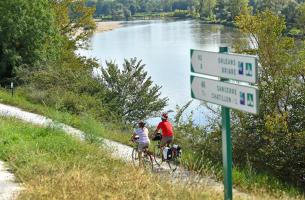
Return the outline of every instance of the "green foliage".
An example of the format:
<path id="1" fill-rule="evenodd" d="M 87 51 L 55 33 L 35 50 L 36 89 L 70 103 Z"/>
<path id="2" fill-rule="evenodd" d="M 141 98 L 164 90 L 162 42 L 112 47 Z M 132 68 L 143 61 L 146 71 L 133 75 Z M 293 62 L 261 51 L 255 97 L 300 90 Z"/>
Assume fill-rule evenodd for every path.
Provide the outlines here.
<path id="1" fill-rule="evenodd" d="M 274 13 L 274 14 L 278 14 L 290 3 L 296 1 L 284 0 L 257 0 L 256 7 L 257 5 L 258 10 L 262 11 L 267 10 L 268 10 Z"/>
<path id="2" fill-rule="evenodd" d="M 301 31 L 301 30 L 296 28 L 292 28 L 291 31 L 290 29 L 288 34 L 292 36 L 298 36 L 302 35 L 303 31 Z"/>
<path id="3" fill-rule="evenodd" d="M 52 7 L 55 13 L 55 17 L 57 26 L 62 36 L 64 36 L 66 40 L 65 45 L 65 49 L 70 49 L 75 50 L 78 48 L 86 48 L 88 44 L 87 42 L 92 35 L 94 31 L 95 27 L 95 23 L 92 17 L 94 13 L 95 9 L 85 6 L 85 0 L 62 0 L 60 1 L 51 1 L 49 6 Z"/>
<path id="4" fill-rule="evenodd" d="M 234 20 L 236 16 L 238 16 L 241 12 L 243 8 L 248 6 L 249 0 L 231 0 L 228 4 L 228 10 L 230 13 L 231 19 Z"/>
<path id="5" fill-rule="evenodd" d="M 123 19 L 124 17 L 124 8 L 123 4 L 119 3 L 117 4 L 115 4 L 111 12 L 112 19 L 115 20 Z"/>
<path id="6" fill-rule="evenodd" d="M 198 0 L 197 6 L 198 12 L 202 18 L 203 17 L 213 18 L 214 12 L 217 2 L 216 0 Z"/>
<path id="7" fill-rule="evenodd" d="M 59 66 L 57 64 L 51 65 L 45 68 L 39 68 L 34 71 L 28 71 L 24 70 L 18 74 L 24 85 L 25 95 L 34 102 L 47 105 L 57 109 L 57 110 L 71 112 L 69 113 L 79 114 L 87 112 L 98 118 L 102 118 L 103 111 L 101 102 L 98 97 L 103 95 L 103 89 L 100 83 L 96 79 L 92 78 L 92 69 L 97 65 L 94 61 L 83 58 L 73 56 L 71 57 L 66 57 L 65 62 L 61 62 Z"/>
<path id="8" fill-rule="evenodd" d="M 147 72 L 144 71 L 144 65 L 139 61 L 135 58 L 129 60 L 125 60 L 123 67 L 123 71 L 119 69 L 118 65 L 113 62 L 107 62 L 107 67 L 102 69 L 102 83 L 107 90 L 104 97 L 103 102 L 106 106 L 110 108 L 112 114 L 118 115 L 118 119 L 123 121 L 132 122 L 139 119 L 144 119 L 151 116 L 155 112 L 161 111 L 165 107 L 167 103 L 167 98 L 160 98 L 161 94 L 159 90 L 162 88 L 152 83 L 151 77 L 147 77 Z"/>
<path id="9" fill-rule="evenodd" d="M 180 107 L 178 104 L 176 107 L 176 113 L 174 121 L 177 126 L 182 123 L 182 116 L 185 111 L 191 104 L 193 100 L 192 100 L 188 102 L 180 108 Z"/>
<path id="10" fill-rule="evenodd" d="M 190 17 L 190 15 L 189 11 L 183 10 L 175 10 L 172 16 L 176 18 L 185 18 Z"/>
<path id="11" fill-rule="evenodd" d="M 59 56 L 59 49 L 61 46 L 60 36 L 55 23 L 56 22 L 52 8 L 50 8 L 48 0 L 35 0 L 31 1 L 23 0 L 2 0 L 0 3 L 0 11 L 1 15 L 0 22 L 0 83 L 4 82 L 8 79 L 14 77 L 17 70 L 21 68 L 27 68 L 30 70 L 38 65 L 45 65 L 47 62 L 56 60 Z"/>
<path id="12" fill-rule="evenodd" d="M 305 185 L 304 178 L 305 173 L 304 162 L 305 153 L 301 149 L 305 149 L 305 123 L 303 122 L 305 110 L 304 91 L 304 70 L 305 64 L 304 49 L 303 45 L 296 45 L 293 39 L 283 35 L 286 27 L 284 19 L 271 13 L 270 11 L 265 11 L 253 16 L 246 14 L 237 17 L 237 26 L 245 33 L 250 35 L 252 46 L 257 48 L 252 48 L 248 45 L 240 45 L 241 43 L 235 47 L 238 52 L 251 52 L 258 55 L 261 66 L 260 68 L 259 81 L 260 98 L 259 115 L 255 116 L 235 112 L 237 127 L 233 132 L 235 140 L 234 153 L 235 159 L 239 165 L 244 165 L 245 155 L 249 155 L 249 159 L 256 170 L 268 172 L 275 175 L 288 183 L 292 183 L 303 189 Z"/>
<path id="13" fill-rule="evenodd" d="M 32 98 L 24 98 L 29 93 L 28 89 L 17 88 L 18 89 L 12 98 L 11 93 L 0 88 L 0 102 L 6 104 L 16 106 L 25 110 L 45 116 L 50 118 L 57 122 L 63 123 L 79 129 L 87 133 L 86 138 L 89 141 L 97 141 L 96 138 L 104 137 L 112 140 L 117 141 L 124 143 L 128 143 L 130 140 L 129 134 L 132 132 L 132 128 L 127 127 L 120 124 L 115 124 L 109 120 L 101 122 L 95 115 L 89 112 L 78 115 L 74 114 L 70 112 L 63 111 L 59 111 L 53 106 L 48 106 L 47 104 L 35 103 Z M 127 136 L 126 138 L 122 137 L 122 135 Z"/>
<path id="14" fill-rule="evenodd" d="M 146 118 L 163 109 L 167 102 L 167 98 L 160 98 L 160 87 L 153 84 L 151 79 L 144 70 L 144 66 L 135 59 L 126 60 L 123 66 L 124 70 L 119 70 L 116 64 L 109 62 L 106 69 L 102 69 L 103 75 L 101 81 L 97 78 L 93 78 L 93 68 L 97 67 L 97 63 L 93 60 L 72 56 L 65 59 L 60 66 L 55 66 L 51 65 L 47 68 L 43 68 L 32 71 L 24 70 L 18 74 L 24 84 L 25 96 L 34 102 L 44 104 L 52 107 L 57 110 L 79 115 L 85 113 L 90 113 L 94 118 L 99 119 L 118 120 L 124 123 Z M 65 74 L 65 76 L 60 75 Z"/>
<path id="15" fill-rule="evenodd" d="M 87 114 L 82 114 L 84 115 L 80 116 L 80 127 L 82 127 L 82 130 L 85 130 L 85 140 L 90 143 L 93 144 L 102 144 L 103 140 L 103 138 L 99 137 L 104 133 L 104 129 L 101 124 L 96 121 L 93 117 Z M 103 130 L 102 132 L 100 131 Z M 98 133 L 100 134 L 97 134 Z"/>
<path id="16" fill-rule="evenodd" d="M 182 113 L 190 106 L 190 102 L 181 107 L 177 106 L 175 118 L 175 142 L 182 146 L 183 152 L 182 162 L 184 167 L 210 177 L 212 177 L 220 181 L 223 180 L 222 161 L 222 139 L 220 126 L 215 125 L 219 119 L 210 118 L 214 121 L 209 122 L 214 126 L 209 125 L 202 127 L 194 124 L 192 118 L 192 113 L 186 121 L 181 120 Z M 296 188 L 284 183 L 269 173 L 263 172 L 257 172 L 257 167 L 249 158 L 249 150 L 247 151 L 236 153 L 234 147 L 234 155 L 233 178 L 234 185 L 243 190 L 248 192 L 251 191 L 255 193 L 268 192 L 276 199 L 282 199 L 287 198 L 286 195 L 297 196 L 301 193 Z M 232 139 L 237 147 L 244 144 L 251 135 L 244 135 L 244 138 L 233 136 Z M 237 155 L 244 155 L 243 160 L 238 160 Z M 248 144 L 250 148 L 253 141 L 251 137 Z M 233 124 L 233 129 L 240 124 Z M 270 197 L 265 197 L 264 199 L 273 199 Z M 244 163 L 242 167 L 239 166 L 240 163 Z"/>
<path id="17" fill-rule="evenodd" d="M 303 26 L 301 20 L 302 11 L 300 9 L 304 3 L 302 0 L 297 1 L 285 0 L 161 0 L 151 0 L 147 1 L 141 0 L 128 0 L 130 1 L 122 0 L 86 0 L 86 5 L 90 7 L 95 7 L 96 9 L 94 16 L 98 18 L 118 20 L 126 20 L 133 19 L 145 16 L 148 18 L 152 15 L 159 17 L 165 16 L 168 17 L 173 17 L 172 13 L 176 10 L 180 10 L 191 13 L 191 15 L 180 15 L 180 18 L 185 17 L 190 17 L 196 18 L 200 17 L 205 20 L 216 21 L 226 24 L 229 22 L 233 22 L 235 17 L 239 15 L 244 7 L 250 6 L 254 13 L 268 10 L 279 16 L 285 16 L 287 23 L 293 27 L 300 28 L 297 26 Z M 300 18 L 300 23 L 297 23 L 299 16 Z"/>
<path id="18" fill-rule="evenodd" d="M 297 27 L 301 29 L 304 35 L 305 31 L 305 3 L 304 3 L 302 4 L 301 4 L 297 10 L 297 18 L 296 16 Z"/>
<path id="19" fill-rule="evenodd" d="M 285 16 L 286 22 L 289 24 L 294 24 L 296 20 L 297 17 L 296 16 L 298 5 L 295 1 L 290 1 L 285 7 L 284 5 L 283 11 L 282 9 L 281 14 Z"/>
<path id="20" fill-rule="evenodd" d="M 104 18 L 109 15 L 111 15 L 113 20 L 124 19 L 129 19 L 129 17 L 133 16 L 135 17 L 142 13 L 150 14 L 155 13 L 168 12 L 172 12 L 178 10 L 189 11 L 193 9 L 196 0 L 166 0 L 162 1 L 156 0 L 132 0 L 128 1 L 124 0 L 117 0 L 113 1 L 107 0 L 101 0 L 97 1 L 91 0 L 87 0 L 86 4 L 91 7 L 96 7 L 95 17 L 99 17 Z"/>
<path id="21" fill-rule="evenodd" d="M 158 86 L 152 86 L 152 79 L 146 77 L 147 73 L 142 71 L 143 67 L 140 63 L 136 63 L 135 59 L 125 63 L 126 71 L 125 84 L 127 89 L 123 97 L 127 101 L 116 101 L 108 98 L 115 96 L 119 97 L 116 92 L 111 93 L 108 86 L 107 87 L 93 77 L 93 69 L 98 66 L 96 60 L 87 59 L 82 57 L 79 57 L 73 53 L 77 47 L 84 47 L 94 27 L 92 16 L 94 9 L 85 7 L 84 1 L 63 0 L 65 1 L 59 1 L 45 2 L 41 5 L 47 6 L 49 10 L 47 17 L 56 25 L 53 29 L 58 30 L 57 35 L 61 42 L 62 47 L 57 53 L 58 57 L 55 59 L 44 58 L 46 63 L 38 63 L 31 68 L 21 67 L 15 70 L 20 84 L 23 84 L 23 88 L 26 96 L 34 102 L 50 106 L 60 111 L 69 112 L 75 114 L 90 113 L 95 119 L 119 119 L 125 122 L 149 116 L 155 111 L 162 109 L 166 104 L 167 99 L 163 99 L 159 98 L 160 94 Z M 137 77 L 133 78 L 134 81 L 129 84 L 126 78 L 131 78 L 132 74 L 130 70 L 136 70 Z M 118 109 L 111 111 L 118 102 L 122 110 Z M 134 88 L 138 90 L 136 95 L 132 95 Z M 37 31 L 43 28 L 49 27 L 37 27 Z M 23 66 L 28 64 L 22 60 Z M 127 18 L 130 15 L 125 13 Z M 122 4 L 117 6 L 122 8 Z M 126 102 L 126 105 L 122 104 L 122 102 Z M 52 42 L 51 38 L 48 42 Z M 49 51 L 52 52 L 52 47 Z M 25 24 L 31 22 L 24 22 Z M 134 99 L 141 97 L 140 99 Z"/>

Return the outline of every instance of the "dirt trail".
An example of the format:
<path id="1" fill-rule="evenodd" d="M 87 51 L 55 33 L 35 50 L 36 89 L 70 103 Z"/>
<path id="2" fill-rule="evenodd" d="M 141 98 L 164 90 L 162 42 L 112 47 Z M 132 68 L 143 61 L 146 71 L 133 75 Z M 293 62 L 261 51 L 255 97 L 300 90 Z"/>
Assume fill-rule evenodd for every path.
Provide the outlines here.
<path id="1" fill-rule="evenodd" d="M 27 122 L 45 127 L 51 126 L 52 127 L 57 127 L 62 129 L 68 134 L 77 138 L 81 140 L 85 140 L 85 133 L 79 130 L 67 125 L 61 123 L 57 123 L 46 117 L 32 113 L 24 111 L 18 108 L 11 106 L 0 104 L 0 116 L 13 117 Z M 182 168 L 178 168 L 174 173 L 170 173 L 166 164 L 156 168 L 154 171 L 161 175 L 168 176 L 175 182 L 183 182 L 186 184 L 200 184 L 216 191 L 223 192 L 223 184 L 219 183 L 208 177 L 204 177 L 190 172 Z M 132 148 L 126 145 L 121 144 L 117 142 L 111 141 L 103 138 L 103 143 L 105 147 L 111 151 L 113 156 L 127 162 L 131 161 Z M 237 196 L 243 199 L 253 199 L 248 195 L 234 190 L 234 196 Z M 3 183 L 5 187 L 14 183 L 11 181 L 7 184 Z M 15 191 L 11 188 L 11 194 Z M 2 199 L 1 196 L 1 189 L 0 192 L 0 199 Z M 0 182 L 2 178 L 0 175 Z M 2 188 L 1 181 L 0 183 L 1 188 Z"/>

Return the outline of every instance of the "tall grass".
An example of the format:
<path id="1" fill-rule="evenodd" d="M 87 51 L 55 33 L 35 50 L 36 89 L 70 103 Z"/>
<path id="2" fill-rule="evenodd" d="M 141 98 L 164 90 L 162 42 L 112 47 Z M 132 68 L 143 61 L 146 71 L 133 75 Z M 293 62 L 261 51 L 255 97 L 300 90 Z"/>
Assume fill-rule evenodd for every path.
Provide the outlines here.
<path id="1" fill-rule="evenodd" d="M 159 178 L 140 168 L 134 168 L 118 160 L 111 158 L 108 152 L 95 145 L 81 142 L 66 135 L 62 132 L 58 130 L 47 128 L 41 128 L 23 123 L 14 119 L 6 119 L 0 118 L 0 159 L 4 160 L 8 163 L 20 182 L 22 182 L 25 188 L 19 196 L 19 199 L 215 199 L 222 199 L 222 193 L 213 193 L 202 187 L 196 187 L 184 186 L 163 181 Z"/>

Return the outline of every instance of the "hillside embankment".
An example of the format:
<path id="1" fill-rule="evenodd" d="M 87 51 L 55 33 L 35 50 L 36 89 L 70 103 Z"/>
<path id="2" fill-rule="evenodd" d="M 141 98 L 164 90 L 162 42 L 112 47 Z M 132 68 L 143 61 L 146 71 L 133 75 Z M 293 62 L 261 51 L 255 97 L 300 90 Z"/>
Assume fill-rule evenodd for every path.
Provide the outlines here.
<path id="1" fill-rule="evenodd" d="M 223 188 L 222 184 L 218 183 L 207 177 L 203 177 L 196 174 L 190 172 L 181 168 L 177 172 L 173 173 L 167 173 L 171 171 L 169 171 L 165 165 L 155 169 L 153 174 L 157 174 L 159 178 L 163 179 L 170 180 L 173 184 L 178 183 L 185 186 L 194 186 L 194 185 L 202 187 L 205 191 L 209 191 L 215 194 L 215 197 L 221 197 L 223 192 Z M 17 119 L 41 126 L 55 128 L 59 128 L 68 134 L 73 136 L 82 141 L 86 139 L 86 134 L 83 132 L 70 126 L 60 123 L 55 122 L 50 119 L 43 116 L 28 112 L 22 110 L 18 108 L 1 104 L 0 105 L 0 114 L 1 116 L 17 118 Z M 128 163 L 131 158 L 131 152 L 132 148 L 128 146 L 115 142 L 106 139 L 102 139 L 105 148 L 112 151 L 112 157 L 122 160 Z M 274 199 L 270 197 L 262 197 L 259 195 L 254 196 L 239 192 L 235 190 L 234 193 L 235 198 L 240 199 Z"/>

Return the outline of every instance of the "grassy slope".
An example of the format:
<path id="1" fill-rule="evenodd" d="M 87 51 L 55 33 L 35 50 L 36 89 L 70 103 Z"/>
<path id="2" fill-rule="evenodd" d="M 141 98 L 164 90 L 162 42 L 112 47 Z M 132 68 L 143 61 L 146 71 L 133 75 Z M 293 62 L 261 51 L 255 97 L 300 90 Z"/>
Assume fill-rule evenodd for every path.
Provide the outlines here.
<path id="1" fill-rule="evenodd" d="M 51 108 L 44 106 L 40 104 L 34 104 L 28 101 L 21 96 L 15 96 L 12 98 L 10 94 L 2 89 L 0 89 L 0 103 L 4 103 L 17 106 L 26 110 L 47 116 L 60 122 L 65 123 L 80 129 L 87 133 L 89 139 L 93 139 L 97 136 L 106 138 L 126 144 L 131 145 L 129 141 L 130 135 L 129 131 L 123 131 L 118 129 L 115 125 L 107 124 L 101 124 L 97 122 L 89 116 L 84 115 L 80 117 L 66 113 L 59 112 Z M 288 196 L 293 196 L 291 197 L 299 196 L 299 192 L 295 188 L 283 185 L 281 182 L 274 178 L 269 176 L 261 175 L 256 174 L 248 170 L 243 170 L 233 169 L 233 179 L 234 185 L 243 191 L 252 193 L 256 194 L 267 193 L 271 194 L 277 198 L 288 198 Z M 205 170 L 208 175 L 211 166 L 207 165 Z M 188 163 L 189 165 L 193 165 L 195 163 Z M 305 197 L 296 197 L 302 199 Z M 191 156 L 190 154 L 187 156 Z"/>
<path id="2" fill-rule="evenodd" d="M 87 115 L 78 116 L 65 112 L 60 112 L 52 108 L 45 106 L 41 104 L 36 104 L 31 102 L 27 100 L 21 95 L 19 95 L 18 90 L 15 94 L 13 98 L 10 93 L 6 91 L 2 88 L 0 88 L 0 103 L 15 106 L 23 109 L 27 111 L 43 115 L 59 122 L 67 124 L 79 129 L 91 135 L 92 136 L 96 136 L 103 137 L 117 141 L 127 144 L 132 144 L 129 141 L 131 133 L 127 131 L 125 131 L 127 137 L 122 137 L 122 132 L 124 131 L 118 129 L 116 125 L 108 124 L 102 124 L 98 122 L 89 116 Z"/>
<path id="3" fill-rule="evenodd" d="M 207 199 L 209 195 L 204 190 L 204 188 L 194 187 L 184 187 L 180 185 L 173 185 L 160 180 L 157 177 L 146 172 L 141 169 L 134 168 L 110 157 L 108 152 L 95 145 L 84 143 L 70 137 L 58 130 L 37 127 L 32 125 L 26 124 L 14 119 L 8 119 L 0 118 L 0 159 L 8 162 L 16 176 L 24 184 L 25 188 L 18 199 Z M 223 194 L 214 194 L 212 198 L 221 199 Z"/>

